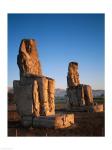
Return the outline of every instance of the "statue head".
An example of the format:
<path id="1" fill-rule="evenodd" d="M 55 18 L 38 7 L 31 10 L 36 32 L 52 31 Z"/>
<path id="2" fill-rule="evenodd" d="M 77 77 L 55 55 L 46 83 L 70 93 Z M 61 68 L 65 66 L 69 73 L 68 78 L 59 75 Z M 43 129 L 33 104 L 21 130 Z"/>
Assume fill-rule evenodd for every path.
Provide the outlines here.
<path id="1" fill-rule="evenodd" d="M 76 62 L 70 62 L 69 65 L 68 70 L 69 74 L 72 74 L 78 72 L 78 63 Z"/>
<path id="2" fill-rule="evenodd" d="M 19 51 L 20 52 L 24 50 L 25 51 L 30 55 L 31 55 L 31 54 L 34 50 L 37 54 L 36 45 L 36 41 L 33 39 L 23 39 L 21 42 L 20 46 Z"/>

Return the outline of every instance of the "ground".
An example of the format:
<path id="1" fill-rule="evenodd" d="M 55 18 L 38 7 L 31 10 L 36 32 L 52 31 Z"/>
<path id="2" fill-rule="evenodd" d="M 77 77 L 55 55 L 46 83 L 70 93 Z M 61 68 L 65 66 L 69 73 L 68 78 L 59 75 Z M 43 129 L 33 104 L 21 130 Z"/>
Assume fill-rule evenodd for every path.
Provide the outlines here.
<path id="1" fill-rule="evenodd" d="M 23 128 L 21 125 L 20 121 L 20 117 L 16 111 L 16 106 L 13 104 L 9 104 L 8 111 L 9 109 L 8 116 L 8 136 L 104 136 L 105 132 L 104 121 L 104 112 L 84 112 L 74 112 L 74 115 L 75 123 L 72 127 L 64 129 L 58 129 L 40 128 Z M 66 112 L 65 107 L 65 101 L 61 100 L 57 100 L 56 103 L 56 113 L 59 113 Z M 101 99 L 96 99 L 97 102 L 101 104 L 105 101 Z M 73 113 L 72 111 L 71 113 Z"/>

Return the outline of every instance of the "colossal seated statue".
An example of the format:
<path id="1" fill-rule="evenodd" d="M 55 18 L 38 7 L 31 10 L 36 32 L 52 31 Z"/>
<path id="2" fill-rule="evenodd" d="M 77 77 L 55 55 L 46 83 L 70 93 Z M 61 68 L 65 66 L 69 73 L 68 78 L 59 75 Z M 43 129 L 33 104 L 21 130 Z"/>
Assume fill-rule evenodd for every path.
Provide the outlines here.
<path id="1" fill-rule="evenodd" d="M 92 104 L 93 104 L 93 98 L 91 86 L 89 85 L 80 84 L 78 69 L 78 63 L 76 62 L 70 62 L 68 68 L 67 83 L 68 88 L 67 89 L 67 95 L 69 102 L 69 103 L 71 107 L 78 106 L 84 106 L 84 105 L 88 106 Z"/>
<path id="2" fill-rule="evenodd" d="M 20 72 L 20 81 L 13 81 L 15 100 L 17 105 L 17 109 L 20 115 L 23 116 L 28 115 L 41 116 L 45 116 L 54 115 L 55 113 L 54 95 L 55 87 L 55 83 L 54 79 L 47 77 L 42 75 L 41 65 L 39 59 L 36 46 L 36 41 L 32 39 L 23 39 L 21 42 L 19 50 L 19 53 L 17 57 L 17 62 Z"/>

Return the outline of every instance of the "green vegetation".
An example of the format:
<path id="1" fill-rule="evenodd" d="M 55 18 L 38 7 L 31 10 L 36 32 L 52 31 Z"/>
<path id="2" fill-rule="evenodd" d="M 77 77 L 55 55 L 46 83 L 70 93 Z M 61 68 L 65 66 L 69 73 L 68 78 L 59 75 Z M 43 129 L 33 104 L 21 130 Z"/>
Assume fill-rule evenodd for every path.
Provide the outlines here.
<path id="1" fill-rule="evenodd" d="M 99 104 L 104 104 L 104 100 L 105 102 L 104 97 L 97 97 L 99 98 L 94 98 L 94 102 L 98 103 Z"/>
<path id="2" fill-rule="evenodd" d="M 64 97 L 55 97 L 55 108 L 58 109 L 62 109 L 66 107 L 66 102 Z M 96 97 L 98 98 L 94 98 L 94 102 L 100 104 L 104 104 L 104 97 Z"/>

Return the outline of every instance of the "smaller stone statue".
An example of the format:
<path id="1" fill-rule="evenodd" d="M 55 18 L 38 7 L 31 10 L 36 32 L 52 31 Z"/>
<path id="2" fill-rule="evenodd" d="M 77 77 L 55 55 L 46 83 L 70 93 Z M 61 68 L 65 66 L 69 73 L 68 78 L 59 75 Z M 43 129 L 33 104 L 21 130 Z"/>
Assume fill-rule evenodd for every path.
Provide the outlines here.
<path id="1" fill-rule="evenodd" d="M 84 106 L 84 105 L 88 106 L 92 104 L 93 104 L 93 98 L 91 86 L 89 85 L 80 84 L 78 69 L 78 63 L 76 62 L 70 62 L 68 68 L 67 83 L 68 87 L 67 90 L 67 94 L 69 101 L 69 103 L 70 107 L 79 106 Z"/>

